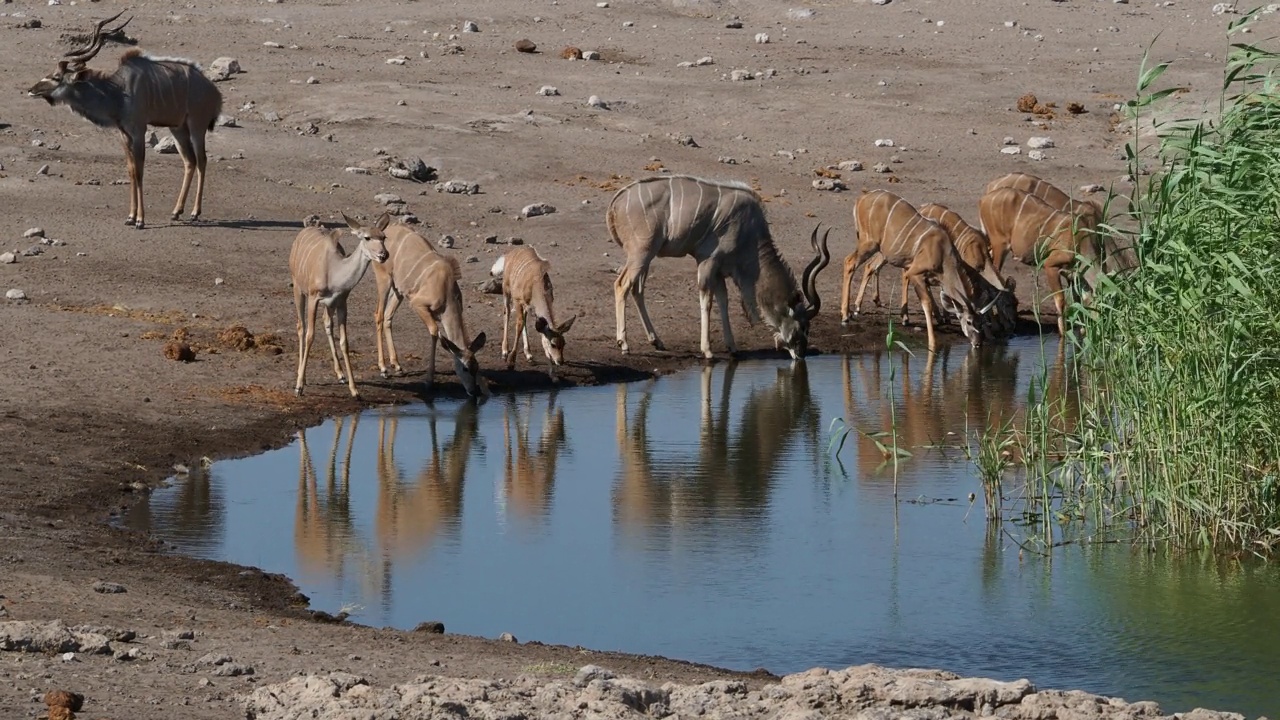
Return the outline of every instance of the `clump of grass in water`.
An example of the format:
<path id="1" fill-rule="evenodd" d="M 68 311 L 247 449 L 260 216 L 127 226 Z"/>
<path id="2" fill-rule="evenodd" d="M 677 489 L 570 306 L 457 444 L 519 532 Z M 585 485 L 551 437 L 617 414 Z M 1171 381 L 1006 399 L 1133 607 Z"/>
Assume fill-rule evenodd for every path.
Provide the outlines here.
<path id="1" fill-rule="evenodd" d="M 1046 421 L 1057 413 L 1042 396 L 1025 419 L 1032 455 L 1022 455 L 1028 483 L 1049 491 L 1040 500 L 1056 503 L 1059 520 L 1090 517 L 1099 528 L 1125 527 L 1147 542 L 1168 539 L 1182 546 L 1269 550 L 1280 536 L 1280 286 L 1280 54 L 1235 42 L 1228 58 L 1217 118 L 1154 123 L 1158 169 L 1143 181 L 1139 126 L 1145 112 L 1177 90 L 1149 91 L 1170 65 L 1142 63 L 1136 98 L 1125 105 L 1133 124 L 1133 138 L 1126 149 L 1134 187 L 1123 215 L 1135 228 L 1128 234 L 1106 225 L 1107 239 L 1131 244 L 1137 267 L 1099 279 L 1088 308 L 1073 302 L 1069 315 L 1085 329 L 1078 345 L 1076 372 L 1087 371 L 1089 383 L 1075 383 L 1080 415 L 1073 430 Z M 989 457 L 979 462 L 983 478 L 1004 473 Z M 1231 35 L 1253 18 L 1257 10 L 1229 26 Z M 1041 540 L 1050 541 L 1052 528 L 1045 523 Z M 982 442 L 1000 443 L 997 435 Z M 1051 447 L 1062 456 L 1050 459 Z"/>

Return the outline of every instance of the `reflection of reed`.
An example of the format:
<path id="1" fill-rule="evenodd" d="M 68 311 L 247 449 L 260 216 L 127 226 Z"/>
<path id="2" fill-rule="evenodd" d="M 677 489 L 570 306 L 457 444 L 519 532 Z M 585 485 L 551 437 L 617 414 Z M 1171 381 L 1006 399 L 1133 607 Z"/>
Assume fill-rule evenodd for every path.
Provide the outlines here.
<path id="1" fill-rule="evenodd" d="M 340 582 L 345 578 L 349 560 L 355 563 L 359 577 L 367 584 L 373 582 L 378 571 L 366 549 L 357 537 L 351 513 L 349 481 L 352 449 L 359 419 L 358 415 L 350 417 L 350 426 L 341 473 L 337 471 L 337 456 L 345 420 L 341 418 L 334 419 L 334 436 L 327 469 L 325 491 L 321 495 L 317 474 L 309 449 L 305 430 L 299 433 L 299 482 L 295 516 L 294 540 L 299 566 L 305 572 L 333 577 Z"/>
<path id="2" fill-rule="evenodd" d="M 628 385 L 617 386 L 617 439 L 622 469 L 614 493 L 614 518 L 620 526 L 649 530 L 660 526 L 696 525 L 720 518 L 759 518 L 769 501 L 779 462 L 798 433 L 815 445 L 822 421 L 810 390 L 807 364 L 798 362 L 777 370 L 777 383 L 754 390 L 742 405 L 736 432 L 730 432 L 730 398 L 736 363 L 727 364 L 718 401 L 713 409 L 711 386 L 713 368 L 704 366 L 701 381 L 701 416 L 698 452 L 693 457 L 668 448 L 651 448 L 648 423 L 654 385 L 650 383 L 639 400 L 634 420 L 627 422 Z"/>
<path id="3" fill-rule="evenodd" d="M 540 438 L 535 450 L 529 443 L 528 433 L 534 395 L 525 395 L 527 415 L 521 420 L 517 398 L 513 395 L 505 408 L 503 421 L 504 435 L 504 461 L 503 492 L 508 506 L 518 518 L 540 526 L 545 525 L 550 509 L 559 454 L 566 444 L 564 408 L 555 406 L 556 393 L 552 391 L 547 397 Z M 515 427 L 513 449 L 513 423 Z"/>
<path id="4" fill-rule="evenodd" d="M 439 444 L 436 415 L 427 418 L 432 454 L 420 471 L 414 485 L 403 483 L 394 455 L 399 418 L 392 412 L 379 417 L 378 485 L 375 530 L 379 547 L 384 559 L 421 551 L 430 546 L 437 536 L 448 533 L 456 536 L 462 511 L 464 481 L 467 467 L 478 432 L 478 407 L 476 403 L 465 402 L 458 405 L 453 436 L 443 449 Z"/>

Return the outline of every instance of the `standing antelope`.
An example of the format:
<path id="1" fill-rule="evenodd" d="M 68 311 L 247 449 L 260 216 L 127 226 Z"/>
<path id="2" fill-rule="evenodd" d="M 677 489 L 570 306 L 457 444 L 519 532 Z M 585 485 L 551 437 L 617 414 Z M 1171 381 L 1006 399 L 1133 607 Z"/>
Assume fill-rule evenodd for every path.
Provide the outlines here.
<path id="1" fill-rule="evenodd" d="M 563 323 L 557 324 L 555 319 L 553 286 L 550 274 L 551 264 L 530 246 L 522 246 L 510 251 L 498 259 L 491 268 L 490 275 L 502 278 L 503 309 L 503 322 L 502 355 L 509 369 L 514 367 L 517 341 L 523 339 L 524 356 L 530 363 L 534 359 L 529 346 L 528 330 L 526 324 L 527 316 L 531 311 L 535 316 L 534 329 L 540 336 L 544 353 L 548 360 L 548 373 L 553 382 L 556 378 L 555 368 L 563 364 L 564 338 L 576 319 L 576 314 Z M 508 327 L 513 311 L 515 316 L 515 334 L 508 349 Z"/>
<path id="2" fill-rule="evenodd" d="M 1094 285 L 1099 267 L 1099 255 L 1095 227 L 1087 214 L 1074 214 L 1056 209 L 1033 195 L 1008 187 L 1001 187 L 986 193 L 979 200 L 979 211 L 982 224 L 989 236 L 995 269 L 1000 272 L 1006 253 L 1011 251 L 1022 263 L 1032 266 L 1043 263 L 1044 273 L 1053 297 L 1058 316 L 1057 322 L 1060 335 L 1065 335 L 1065 322 L 1063 316 L 1065 301 L 1062 290 L 1061 275 L 1075 264 L 1078 255 L 1090 262 L 1084 274 L 1084 281 L 1091 289 Z"/>
<path id="3" fill-rule="evenodd" d="M 739 291 L 748 320 L 761 319 L 774 331 L 776 346 L 785 346 L 793 359 L 802 359 L 807 349 L 810 323 L 822 306 L 815 285 L 816 276 L 829 262 L 825 233 L 819 245 L 816 227 L 810 239 L 816 256 L 805 269 L 799 286 L 774 244 L 759 196 L 746 184 L 679 176 L 640 179 L 621 188 L 613 197 L 606 212 L 606 224 L 613 240 L 627 256 L 615 282 L 615 305 L 618 346 L 624 354 L 629 352 L 625 329 L 625 297 L 630 292 L 650 343 L 658 350 L 666 349 L 654 330 L 644 303 L 644 286 L 653 258 L 693 256 L 698 264 L 697 277 L 701 323 L 701 351 L 706 358 L 712 358 L 709 333 L 712 296 L 718 301 L 725 343 L 731 353 L 737 353 L 729 321 L 726 279 L 732 279 Z"/>
<path id="4" fill-rule="evenodd" d="M 123 133 L 131 188 L 128 224 L 140 229 L 145 227 L 143 203 L 143 170 L 145 158 L 145 134 L 148 126 L 170 128 L 184 163 L 183 181 L 171 219 L 177 220 L 183 211 L 193 174 L 196 179 L 195 197 L 190 218 L 197 221 L 201 213 L 206 167 L 205 133 L 213 129 L 222 107 L 222 95 L 194 61 L 177 58 L 152 57 L 135 48 L 123 53 L 114 73 L 108 74 L 85 66 L 102 48 L 106 36 L 121 30 L 132 18 L 104 34 L 103 26 L 121 16 L 122 12 L 96 24 L 87 46 L 66 53 L 53 74 L 40 80 L 28 90 L 28 95 L 45 99 L 50 105 L 65 104 L 75 113 L 104 128 L 115 127 Z"/>
<path id="5" fill-rule="evenodd" d="M 383 313 L 383 328 L 394 366 L 399 370 L 391 334 L 391 321 L 401 302 L 406 299 L 425 324 L 431 338 L 426 385 L 429 389 L 434 384 L 437 344 L 442 345 L 453 358 L 455 373 L 468 395 L 472 397 L 489 394 L 488 386 L 480 371 L 475 355 L 485 344 L 486 336 L 483 331 L 470 341 L 463 317 L 463 295 L 458 283 L 462 270 L 455 257 L 437 252 L 432 244 L 417 234 L 406 235 L 395 247 L 389 265 L 390 283 Z"/>
<path id="6" fill-rule="evenodd" d="M 1070 213 L 1085 215 L 1094 227 L 1104 222 L 1103 207 L 1093 200 L 1078 201 L 1052 184 L 1032 174 L 1020 172 L 1010 172 L 990 182 L 984 190 L 984 195 L 1002 187 L 1007 187 L 1025 192 L 1043 201 L 1055 209 Z"/>
<path id="7" fill-rule="evenodd" d="M 1014 278 L 1003 278 L 996 272 L 990 257 L 990 242 L 985 233 L 967 223 L 957 212 L 938 203 L 928 203 L 917 209 L 922 216 L 939 224 L 949 233 L 962 261 L 983 278 L 996 292 L 999 299 L 997 316 L 1005 331 L 1012 331 L 1017 315 Z"/>
<path id="8" fill-rule="evenodd" d="M 981 345 L 982 333 L 976 326 L 977 320 L 991 309 L 994 302 L 979 310 L 975 310 L 976 287 L 972 272 L 961 259 L 946 228 L 925 218 L 905 199 L 885 190 L 872 190 L 858 197 L 854 208 L 857 242 L 856 249 L 845 258 L 842 280 L 841 322 L 846 325 L 850 320 L 850 296 L 853 277 L 858 267 L 878 253 L 890 264 L 903 270 L 903 292 L 902 313 L 904 325 L 907 319 L 906 290 L 908 284 L 915 286 L 925 319 L 930 353 L 936 351 L 932 303 L 926 283 L 927 275 L 939 279 L 942 306 L 959 319 L 962 332 L 974 347 Z M 871 273 L 866 273 L 853 306 L 859 308 Z"/>
<path id="9" fill-rule="evenodd" d="M 386 246 L 389 254 L 388 261 L 374 266 L 376 287 L 375 328 L 379 370 L 382 377 L 387 378 L 390 374 L 387 368 L 387 355 L 396 374 L 402 371 L 394 345 L 391 330 L 391 319 L 386 313 L 387 303 L 391 292 L 401 246 L 407 244 L 423 245 L 431 251 L 435 252 L 439 249 L 428 239 L 403 223 L 395 222 L 388 226 L 384 233 Z M 417 258 L 418 254 L 408 253 L 405 258 Z M 402 271 L 407 271 L 409 267 L 401 265 Z M 384 343 L 387 352 L 384 356 Z"/>
<path id="10" fill-rule="evenodd" d="M 325 308 L 324 323 L 335 371 L 340 382 L 346 381 L 352 397 L 359 398 L 350 364 L 346 330 L 347 300 L 350 293 L 363 277 L 371 262 L 384 263 L 388 257 L 383 232 L 390 219 L 385 213 L 373 226 L 364 227 L 343 213 L 343 218 L 359 241 L 355 252 L 348 255 L 339 242 L 341 230 L 327 231 L 317 227 L 304 227 L 294 239 L 289 260 L 296 309 L 299 354 L 295 393 L 302 396 L 307 362 L 314 335 L 317 309 L 322 304 Z M 334 339 L 335 325 L 342 353 L 346 377 L 339 365 Z"/>

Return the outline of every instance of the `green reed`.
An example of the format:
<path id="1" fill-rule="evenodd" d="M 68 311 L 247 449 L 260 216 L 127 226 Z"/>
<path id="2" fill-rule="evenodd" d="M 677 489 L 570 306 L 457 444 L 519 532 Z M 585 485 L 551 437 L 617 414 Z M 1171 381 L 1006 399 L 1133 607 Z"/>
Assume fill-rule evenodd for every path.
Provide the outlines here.
<path id="1" fill-rule="evenodd" d="M 992 454 L 1015 448 L 1027 505 L 1042 515 L 1035 539 L 1046 544 L 1067 541 L 1053 534 L 1078 520 L 1093 538 L 1120 531 L 1146 543 L 1167 539 L 1181 546 L 1265 552 L 1280 538 L 1280 183 L 1280 54 L 1246 43 L 1232 43 L 1217 109 L 1192 119 L 1154 120 L 1152 110 L 1168 102 L 1178 89 L 1151 90 L 1170 64 L 1150 64 L 1144 55 L 1135 98 L 1124 105 L 1134 132 L 1126 150 L 1133 187 L 1127 198 L 1110 193 L 1106 204 L 1123 206 L 1101 230 L 1108 250 L 1129 246 L 1137 266 L 1118 270 L 1105 265 L 1087 305 L 1073 300 L 1067 315 L 1083 336 L 1065 340 L 1075 347 L 1057 398 L 1045 382 L 1018 426 L 992 428 L 979 442 L 979 474 L 998 503 L 1005 466 Z M 1231 24 L 1228 35 L 1236 35 L 1256 11 Z M 1155 130 L 1149 141 L 1142 134 L 1144 121 Z"/>

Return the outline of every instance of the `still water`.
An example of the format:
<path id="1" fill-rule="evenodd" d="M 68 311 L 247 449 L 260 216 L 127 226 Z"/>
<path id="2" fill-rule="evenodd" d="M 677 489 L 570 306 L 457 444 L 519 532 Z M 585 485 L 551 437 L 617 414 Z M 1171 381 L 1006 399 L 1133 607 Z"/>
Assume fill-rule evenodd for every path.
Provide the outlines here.
<path id="1" fill-rule="evenodd" d="M 451 632 L 656 654 L 741 669 L 764 667 L 780 673 L 864 663 L 926 667 L 1162 702 L 1166 713 L 1199 706 L 1274 716 L 1280 712 L 1280 572 L 1269 566 L 1166 557 L 1114 544 L 1056 549 L 1051 561 L 1018 550 L 1022 530 L 985 522 L 981 487 L 958 446 L 966 433 L 1016 414 L 1047 358 L 1050 393 L 1064 383 L 1055 338 L 1043 352 L 1038 339 L 1025 338 L 1002 347 L 944 349 L 934 362 L 900 353 L 816 357 L 797 367 L 789 362 L 723 363 L 652 381 L 491 399 L 483 405 L 449 402 L 368 411 L 313 427 L 288 448 L 222 463 L 157 492 L 125 521 L 175 543 L 180 552 L 254 566 L 293 577 L 318 610 L 348 610 L 357 622 L 409 628 L 424 620 L 441 620 Z M 838 416 L 867 433 L 888 430 L 893 417 L 912 455 L 899 462 L 895 504 L 893 470 L 871 439 L 853 436 L 835 459 L 829 451 L 829 424 Z"/>

